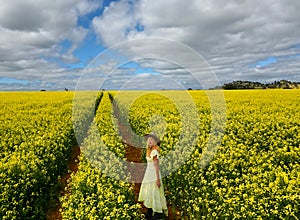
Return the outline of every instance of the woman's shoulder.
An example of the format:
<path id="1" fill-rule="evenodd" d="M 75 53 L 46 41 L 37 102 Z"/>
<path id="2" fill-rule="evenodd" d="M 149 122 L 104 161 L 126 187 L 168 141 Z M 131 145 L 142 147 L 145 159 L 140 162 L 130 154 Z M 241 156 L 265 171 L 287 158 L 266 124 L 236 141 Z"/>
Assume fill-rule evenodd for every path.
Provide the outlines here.
<path id="1" fill-rule="evenodd" d="M 150 153 L 151 156 L 159 155 L 159 148 L 156 148 L 152 149 L 152 151 Z"/>
<path id="2" fill-rule="evenodd" d="M 151 152 L 155 151 L 160 152 L 160 151 L 159 147 L 153 147 L 153 150 L 152 148 Z"/>

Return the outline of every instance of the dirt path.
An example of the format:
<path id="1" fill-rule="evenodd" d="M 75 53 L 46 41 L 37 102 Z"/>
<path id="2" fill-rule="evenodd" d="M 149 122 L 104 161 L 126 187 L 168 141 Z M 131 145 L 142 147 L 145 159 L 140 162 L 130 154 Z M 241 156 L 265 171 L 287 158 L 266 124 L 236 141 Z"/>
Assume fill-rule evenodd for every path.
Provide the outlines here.
<path id="1" fill-rule="evenodd" d="M 72 149 L 71 154 L 71 158 L 67 165 L 67 168 L 68 172 L 64 175 L 63 175 L 59 181 L 59 183 L 61 186 L 61 190 L 59 194 L 60 197 L 64 196 L 67 191 L 66 189 L 68 182 L 68 181 L 71 177 L 71 173 L 76 173 L 78 169 L 79 162 L 78 161 L 78 157 L 80 153 L 80 147 L 78 146 L 74 146 Z M 57 198 L 54 208 L 50 209 L 47 213 L 46 219 L 49 220 L 61 220 L 62 218 L 60 210 L 61 206 L 61 204 L 59 200 L 59 198 Z"/>
<path id="2" fill-rule="evenodd" d="M 126 159 L 128 162 L 143 163 L 142 158 L 143 148 L 137 147 L 132 146 L 133 141 L 132 140 L 132 133 L 128 131 L 128 125 L 123 124 L 121 118 L 119 110 L 116 105 L 114 101 L 113 104 L 113 109 L 114 115 L 118 120 L 118 126 L 119 132 L 122 137 L 123 144 L 125 144 L 126 148 Z M 128 166 L 128 172 L 132 173 L 131 174 L 131 180 L 134 184 L 134 188 L 135 200 L 136 203 L 140 203 L 142 206 L 142 213 L 146 213 L 147 212 L 147 208 L 140 202 L 138 202 L 138 197 L 142 180 L 145 171 L 146 165 L 145 165 L 143 169 L 142 167 L 138 170 L 135 169 L 133 173 L 133 167 Z M 170 203 L 167 200 L 168 212 L 168 216 L 166 219 L 170 220 L 179 219 L 178 211 L 173 209 Z"/>

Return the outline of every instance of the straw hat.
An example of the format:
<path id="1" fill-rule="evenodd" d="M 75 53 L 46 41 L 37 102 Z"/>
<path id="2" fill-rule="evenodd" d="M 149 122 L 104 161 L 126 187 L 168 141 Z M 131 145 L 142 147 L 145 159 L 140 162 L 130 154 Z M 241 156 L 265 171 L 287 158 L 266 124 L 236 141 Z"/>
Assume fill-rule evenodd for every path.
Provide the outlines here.
<path id="1" fill-rule="evenodd" d="M 147 139 L 150 137 L 154 138 L 154 139 L 157 143 L 158 146 L 160 144 L 160 140 L 155 132 L 151 132 L 150 134 L 147 134 L 143 136 Z"/>

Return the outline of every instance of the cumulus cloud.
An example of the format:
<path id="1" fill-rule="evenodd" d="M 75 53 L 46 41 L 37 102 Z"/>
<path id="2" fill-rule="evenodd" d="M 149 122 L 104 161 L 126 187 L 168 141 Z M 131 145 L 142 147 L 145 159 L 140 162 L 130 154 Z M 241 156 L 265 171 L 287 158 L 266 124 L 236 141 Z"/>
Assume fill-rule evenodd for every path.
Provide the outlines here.
<path id="1" fill-rule="evenodd" d="M 107 46 L 111 46 L 116 43 L 126 40 L 127 36 L 127 31 L 132 29 L 134 20 L 132 12 L 132 6 L 126 1 L 120 1 L 118 2 L 113 2 L 107 7 L 105 9 L 102 15 L 94 18 L 92 22 L 93 29 L 98 35 L 101 42 Z"/>
<path id="2" fill-rule="evenodd" d="M 70 64 L 78 62 L 78 58 L 74 56 L 74 52 L 80 45 L 86 37 L 89 30 L 77 24 L 78 18 L 95 10 L 101 5 L 101 1 L 79 0 L 53 1 L 43 0 L 39 1 L 29 0 L 12 0 L 10 1 L 1 1 L 0 14 L 0 77 L 13 77 L 16 79 L 25 79 L 30 82 L 39 78 L 40 86 L 43 87 L 43 82 L 47 82 L 55 88 L 56 84 L 62 81 L 63 78 L 59 78 L 58 75 L 62 76 L 70 74 L 66 68 L 63 75 L 61 72 L 63 68 L 58 63 Z M 70 45 L 67 51 L 63 51 L 59 44 L 63 41 L 69 41 Z"/>
<path id="3" fill-rule="evenodd" d="M 94 19 L 93 27 L 99 38 L 108 47 L 123 40 L 135 39 L 145 36 L 166 38 L 182 42 L 194 49 L 204 57 L 218 75 L 221 81 L 230 81 L 240 79 L 251 79 L 264 80 L 268 78 L 298 78 L 294 75 L 300 70 L 298 65 L 285 65 L 280 61 L 267 70 L 258 74 L 253 64 L 272 56 L 288 56 L 300 54 L 300 47 L 294 47 L 300 43 L 299 36 L 300 16 L 298 12 L 300 8 L 299 0 L 286 0 L 282 1 L 268 0 L 260 1 L 256 0 L 238 1 L 191 1 L 187 2 L 178 0 L 155 1 L 143 0 L 138 1 L 132 5 L 123 0 L 112 4 L 106 8 L 106 12 Z M 288 58 L 284 62 L 295 63 L 296 59 Z M 138 25 L 143 26 L 142 30 L 135 27 Z M 111 21 L 119 21 L 113 25 Z"/>
<path id="4" fill-rule="evenodd" d="M 84 16 L 102 7 L 102 1 L 90 0 L 74 0 L 54 1 L 42 0 L 37 2 L 32 0 L 1 1 L 0 14 L 0 77 L 13 77 L 17 79 L 27 80 L 30 85 L 48 85 L 52 88 L 61 87 L 63 83 L 69 84 L 73 83 L 73 87 L 81 73 L 82 69 L 66 68 L 68 63 L 70 67 L 80 61 L 74 54 L 90 33 L 95 34 L 99 44 L 107 48 L 111 47 L 123 41 L 139 39 L 145 37 L 163 38 L 181 42 L 204 58 L 207 63 L 216 74 L 221 84 L 235 80 L 245 80 L 266 81 L 284 79 L 300 81 L 300 67 L 299 63 L 300 45 L 299 31 L 300 23 L 300 2 L 296 0 L 284 0 L 280 1 L 272 0 L 218 1 L 196 0 L 186 1 L 176 0 L 154 1 L 146 0 L 130 1 L 126 0 L 112 1 L 101 12 L 90 19 L 90 26 L 80 26 L 78 22 L 79 16 Z M 139 43 L 119 53 L 123 55 L 137 59 L 133 54 L 140 54 L 144 51 L 161 50 L 161 55 L 168 54 L 175 54 L 176 60 L 150 59 L 139 60 L 140 68 L 152 68 L 153 72 L 159 72 L 161 77 L 177 78 L 177 82 L 188 87 L 192 86 L 191 80 L 187 75 L 182 64 L 186 65 L 197 73 L 207 72 L 207 67 L 196 65 L 199 59 L 193 59 L 183 51 L 172 46 Z M 123 70 L 113 75 L 119 77 L 121 84 L 126 82 L 135 70 L 131 69 Z M 95 66 L 86 71 L 92 73 L 91 77 L 100 72 L 105 72 L 105 66 L 99 67 Z M 260 63 L 271 57 L 276 57 L 276 62 L 258 67 Z M 113 78 L 110 85 L 116 85 L 117 78 Z M 66 50 L 63 41 L 69 45 Z"/>

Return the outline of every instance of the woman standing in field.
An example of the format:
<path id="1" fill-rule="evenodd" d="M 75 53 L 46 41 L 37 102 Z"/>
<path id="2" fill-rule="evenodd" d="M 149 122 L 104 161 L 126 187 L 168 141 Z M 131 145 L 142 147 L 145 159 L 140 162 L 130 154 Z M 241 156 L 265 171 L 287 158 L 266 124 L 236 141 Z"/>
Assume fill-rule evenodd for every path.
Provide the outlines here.
<path id="1" fill-rule="evenodd" d="M 143 202 L 148 211 L 146 214 L 146 219 L 162 219 L 162 215 L 164 212 L 167 217 L 168 213 L 166 199 L 164 193 L 163 184 L 161 179 L 161 175 L 159 165 L 159 147 L 160 141 L 156 134 L 153 132 L 145 136 L 147 139 L 146 158 L 147 162 L 147 166 L 143 180 L 141 186 L 138 199 L 139 202 Z"/>

